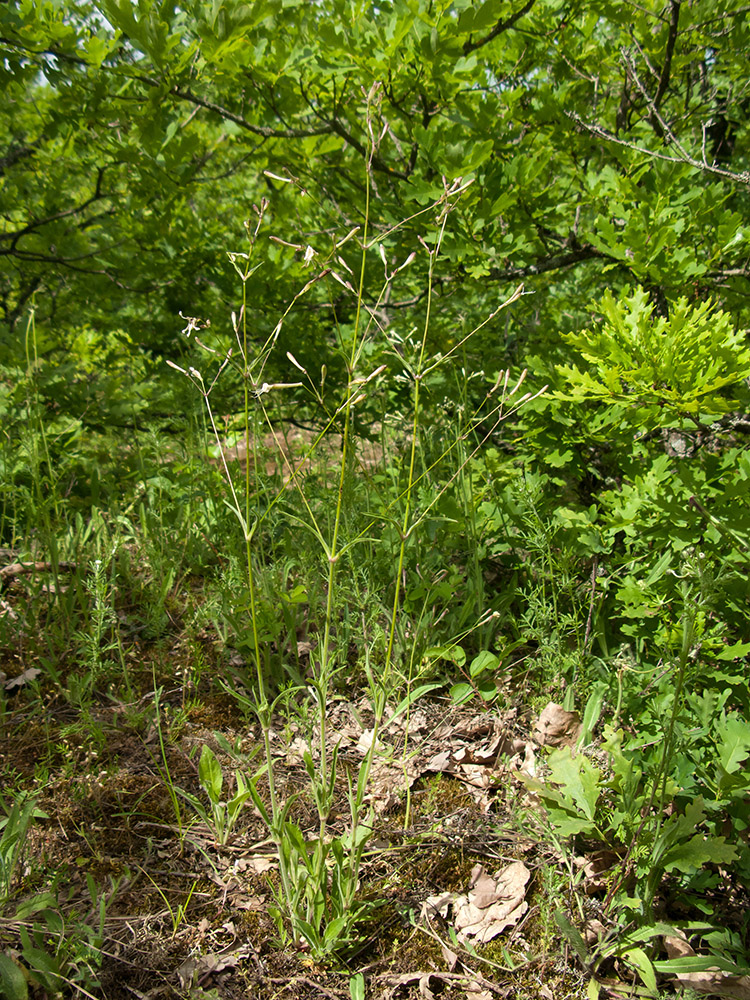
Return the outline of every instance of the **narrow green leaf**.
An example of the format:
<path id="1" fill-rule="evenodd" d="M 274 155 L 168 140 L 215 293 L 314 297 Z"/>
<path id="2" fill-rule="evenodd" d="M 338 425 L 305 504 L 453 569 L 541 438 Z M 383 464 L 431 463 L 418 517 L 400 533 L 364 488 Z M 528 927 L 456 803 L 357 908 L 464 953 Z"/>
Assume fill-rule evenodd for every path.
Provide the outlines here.
<path id="1" fill-rule="evenodd" d="M 329 922 L 324 933 L 324 943 L 328 951 L 339 938 L 346 927 L 348 921 L 346 916 L 340 916 Z"/>
<path id="2" fill-rule="evenodd" d="M 655 997 L 658 997 L 658 991 L 655 971 L 654 966 L 650 959 L 643 949 L 637 948 L 633 948 L 625 952 L 622 956 L 624 960 L 634 967 L 650 994 Z"/>
<path id="3" fill-rule="evenodd" d="M 714 954 L 710 955 L 689 955 L 667 960 L 656 960 L 653 964 L 657 971 L 664 974 L 677 975 L 683 973 L 700 972 L 712 970 L 717 970 L 735 975 L 749 975 L 750 969 L 746 966 L 740 966 L 722 956 Z"/>
<path id="4" fill-rule="evenodd" d="M 221 792 L 223 784 L 223 776 L 219 763 L 210 747 L 204 743 L 199 764 L 199 779 L 202 786 L 212 803 L 217 803 L 221 798 Z"/>
<path id="5" fill-rule="evenodd" d="M 443 681 L 434 681 L 419 685 L 409 692 L 409 694 L 401 700 L 395 709 L 393 714 L 388 720 L 387 725 L 390 725 L 413 704 L 423 696 L 433 691 L 444 687 Z"/>
<path id="6" fill-rule="evenodd" d="M 364 976 L 362 973 L 358 973 L 350 977 L 349 982 L 350 1000 L 365 1000 L 365 983 Z"/>
<path id="7" fill-rule="evenodd" d="M 554 918 L 560 930 L 571 946 L 584 967 L 588 966 L 589 955 L 584 941 L 580 933 L 570 921 L 566 914 L 561 909 L 555 911 Z"/>

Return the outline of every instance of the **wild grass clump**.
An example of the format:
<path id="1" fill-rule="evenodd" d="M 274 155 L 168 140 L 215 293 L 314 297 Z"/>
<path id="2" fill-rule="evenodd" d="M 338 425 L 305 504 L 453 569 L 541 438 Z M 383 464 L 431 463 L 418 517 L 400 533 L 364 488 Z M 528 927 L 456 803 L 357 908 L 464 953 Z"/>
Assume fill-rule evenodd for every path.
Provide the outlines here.
<path id="1" fill-rule="evenodd" d="M 455 585 L 450 572 L 427 555 L 446 510 L 473 507 L 466 467 L 502 423 L 532 395 L 521 393 L 523 378 L 511 380 L 509 370 L 492 381 L 471 413 L 466 405 L 451 437 L 433 441 L 425 422 L 424 397 L 439 385 L 476 330 L 442 353 L 432 351 L 430 340 L 435 267 L 452 211 L 465 187 L 460 179 L 446 186 L 442 198 L 407 223 L 429 222 L 431 230 L 419 237 L 419 249 L 393 267 L 385 252 L 389 232 L 371 232 L 369 180 L 364 223 L 322 251 L 308 247 L 305 256 L 313 272 L 260 346 L 249 328 L 249 302 L 259 262 L 255 259 L 266 203 L 260 206 L 254 226 L 247 224 L 248 250 L 228 254 L 241 283 L 242 305 L 232 316 L 233 344 L 226 346 L 200 320 L 190 319 L 184 332 L 203 351 L 203 361 L 170 365 L 192 382 L 202 397 L 227 487 L 224 502 L 239 524 L 243 550 L 241 581 L 233 564 L 239 599 L 231 610 L 231 624 L 253 674 L 240 698 L 257 716 L 264 744 L 267 794 L 261 795 L 258 775 L 247 788 L 277 850 L 280 880 L 275 894 L 278 929 L 284 938 L 306 946 L 317 958 L 346 950 L 355 940 L 355 926 L 372 904 L 358 897 L 360 867 L 372 828 L 368 783 L 388 702 L 396 690 L 406 689 L 405 709 L 430 686 L 419 685 L 426 652 Z M 345 833 L 332 834 L 329 825 L 338 774 L 338 747 L 328 733 L 328 709 L 339 679 L 355 665 L 362 675 L 373 716 L 370 746 L 355 775 L 349 778 L 349 820 Z M 317 836 L 310 841 L 289 817 L 295 799 L 282 796 L 270 736 L 273 718 L 292 694 L 309 700 L 311 720 L 304 757 L 308 787 L 318 818 Z M 331 294 L 336 285 L 344 290 L 352 320 L 344 327 L 334 314 L 335 341 L 331 358 L 313 372 L 288 350 L 284 361 L 275 357 L 283 327 L 294 322 L 294 310 L 319 288 Z M 380 304 L 387 301 L 400 273 L 413 264 L 418 252 L 427 259 L 422 331 L 397 349 L 378 318 Z M 242 388 L 242 417 L 235 440 L 243 442 L 244 467 L 233 463 L 213 401 L 222 379 L 232 373 Z M 291 393 L 314 418 L 315 429 L 302 455 L 291 455 L 275 401 Z M 467 552 L 461 574 L 474 579 L 471 601 L 458 626 L 466 633 L 486 618 L 479 568 Z M 355 431 L 359 412 L 381 413 L 378 462 L 365 464 Z M 261 439 L 275 448 L 284 479 L 274 492 L 260 467 Z M 395 426 L 388 421 L 384 402 L 395 379 L 409 402 L 407 418 Z M 373 305 L 363 293 L 375 260 L 385 273 Z M 315 457 L 328 482 L 315 484 L 309 471 Z M 359 256 L 358 272 L 343 257 L 345 244 Z M 300 632 L 307 643 L 304 668 L 298 657 Z M 520 288 L 477 328 L 518 297 Z M 266 373 L 286 367 L 287 375 L 272 377 Z M 334 385 L 329 372 L 340 374 Z"/>

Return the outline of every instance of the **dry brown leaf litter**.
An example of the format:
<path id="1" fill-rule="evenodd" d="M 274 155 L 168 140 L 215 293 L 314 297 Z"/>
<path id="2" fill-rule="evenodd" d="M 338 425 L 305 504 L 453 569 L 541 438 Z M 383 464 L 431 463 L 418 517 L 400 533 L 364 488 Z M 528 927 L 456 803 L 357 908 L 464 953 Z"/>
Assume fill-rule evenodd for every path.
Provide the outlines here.
<path id="1" fill-rule="evenodd" d="M 529 908 L 524 896 L 532 874 L 523 862 L 515 862 L 502 869 L 495 877 L 489 875 L 482 865 L 476 865 L 472 871 L 467 894 L 446 893 L 428 898 L 423 905 L 422 914 L 427 921 L 436 914 L 451 923 L 457 933 L 457 939 L 461 944 L 473 938 L 476 943 L 485 944 L 519 921 Z"/>
<path id="2" fill-rule="evenodd" d="M 317 968 L 300 977 L 304 954 L 274 952 L 268 881 L 277 863 L 260 823 L 250 810 L 232 843 L 218 850 L 208 829 L 195 825 L 188 830 L 182 856 L 177 856 L 174 824 L 158 773 L 158 734 L 151 725 L 140 738 L 118 725 L 108 736 L 118 745 L 119 770 L 102 770 L 101 787 L 80 783 L 82 798 L 65 806 L 65 788 L 75 789 L 75 778 L 41 803 L 56 818 L 45 829 L 45 852 L 50 863 L 73 865 L 77 893 L 84 888 L 83 872 L 94 865 L 119 871 L 128 863 L 135 877 L 124 881 L 109 910 L 107 949 L 113 956 L 104 967 L 105 1000 L 129 996 L 168 997 L 215 989 L 220 1000 L 252 994 L 259 999 L 285 994 L 303 997 L 349 995 L 331 975 Z M 533 802 L 516 776 L 537 772 L 537 746 L 577 742 L 577 716 L 548 705 L 533 728 L 515 712 L 477 713 L 436 700 L 382 727 L 370 793 L 384 820 L 375 837 L 381 852 L 364 866 L 362 889 L 419 911 L 424 901 L 447 895 L 451 902 L 443 914 L 453 927 L 458 942 L 488 943 L 518 925 L 529 913 L 528 895 L 534 890 L 534 843 L 513 833 L 507 843 L 517 860 L 482 862 L 469 877 L 468 867 L 492 840 L 509 801 Z M 396 944 L 368 954 L 373 984 L 383 966 L 393 968 L 399 983 L 377 989 L 427 997 L 440 989 L 476 1000 L 494 996 L 520 997 L 546 995 L 500 976 L 486 979 L 449 945 L 442 943 L 429 961 L 448 968 L 424 971 L 416 937 L 409 950 Z M 337 701 L 331 712 L 332 742 L 340 742 L 341 760 L 356 769 L 371 739 L 372 718 L 365 700 L 354 705 Z M 274 752 L 284 761 L 283 776 L 288 789 L 304 788 L 302 754 L 320 752 L 303 727 L 285 722 L 274 729 Z M 213 739 L 210 725 L 187 725 L 168 747 L 176 783 L 197 795 L 195 766 L 186 756 Z M 132 863 L 148 848 L 156 862 L 140 859 L 175 904 L 184 899 L 193 878 L 201 882 L 187 911 L 185 927 L 174 933 L 162 901 L 137 876 Z M 599 851 L 578 858 L 589 893 L 602 892 L 608 868 L 618 863 L 617 854 Z M 426 879 L 408 858 L 426 854 L 442 861 L 450 844 L 461 864 L 450 877 L 454 885 L 448 890 L 440 863 L 428 862 Z M 400 840 L 390 812 L 401 807 L 408 787 L 419 819 L 408 830 L 411 842 Z M 121 817 L 141 795 L 158 820 L 107 824 L 115 810 Z M 249 754 L 259 745 L 258 734 L 246 725 L 230 730 L 221 724 L 226 737 Z M 460 784 L 472 809 L 447 807 L 448 780 Z M 715 989 L 746 989 L 746 984 L 710 972 L 704 982 Z M 395 909 L 389 919 L 394 942 L 402 941 L 408 929 Z M 112 795 L 119 773 L 133 783 L 132 793 Z M 313 810 L 296 818 L 314 836 Z M 342 830 L 347 813 L 342 787 L 339 822 Z M 222 757 L 226 774 L 235 769 L 237 762 Z M 748 993 L 726 992 L 720 995 L 747 997 Z M 546 975 L 560 977 L 551 964 Z M 370 948 L 379 947 L 377 931 Z"/>

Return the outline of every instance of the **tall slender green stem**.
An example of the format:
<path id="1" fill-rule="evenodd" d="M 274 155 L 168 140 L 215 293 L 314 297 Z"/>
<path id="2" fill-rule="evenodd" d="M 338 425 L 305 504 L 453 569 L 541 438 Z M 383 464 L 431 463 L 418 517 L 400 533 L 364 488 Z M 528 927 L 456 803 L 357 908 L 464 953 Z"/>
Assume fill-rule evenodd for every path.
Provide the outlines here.
<path id="1" fill-rule="evenodd" d="M 336 567 L 340 556 L 339 537 L 343 513 L 344 494 L 349 460 L 352 403 L 354 398 L 353 386 L 362 317 L 362 308 L 366 267 L 371 191 L 371 165 L 370 158 L 374 150 L 370 148 L 365 163 L 365 207 L 356 312 L 350 352 L 347 368 L 347 381 L 341 456 L 332 538 L 327 554 L 328 561 L 327 590 L 324 634 L 320 660 L 320 674 L 318 687 L 320 738 L 320 771 L 321 785 L 325 789 L 328 785 L 326 702 L 330 680 L 330 645 L 335 603 Z M 320 837 L 324 835 L 328 809 L 321 809 L 320 822 Z M 368 120 L 370 115 L 370 107 L 368 102 Z"/>
<path id="2" fill-rule="evenodd" d="M 448 217 L 448 203 L 443 207 L 442 218 L 435 245 L 429 255 L 428 284 L 425 317 L 415 378 L 409 464 L 407 484 L 404 494 L 404 509 L 401 528 L 401 538 L 395 578 L 394 595 L 384 667 L 384 675 L 389 672 L 392 660 L 401 589 L 401 582 L 404 564 L 406 543 L 409 537 L 413 487 L 414 487 L 420 412 L 420 393 L 421 383 L 424 373 L 424 362 L 426 351 L 427 337 L 430 325 L 434 274 L 434 262 L 439 251 Z"/>

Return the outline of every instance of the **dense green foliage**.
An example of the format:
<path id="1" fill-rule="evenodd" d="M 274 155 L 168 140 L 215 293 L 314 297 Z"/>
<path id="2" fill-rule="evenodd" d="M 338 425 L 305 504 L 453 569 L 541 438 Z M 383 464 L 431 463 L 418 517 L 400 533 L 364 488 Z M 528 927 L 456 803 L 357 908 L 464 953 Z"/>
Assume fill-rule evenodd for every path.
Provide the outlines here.
<path id="1" fill-rule="evenodd" d="M 78 563 L 77 584 L 31 609 L 50 682 L 83 711 L 124 651 L 114 606 L 126 604 L 140 634 L 155 641 L 170 632 L 169 602 L 200 578 L 206 592 L 183 613 L 195 631 L 208 623 L 245 664 L 232 678 L 269 726 L 269 702 L 304 673 L 296 637 L 321 634 L 317 702 L 322 705 L 348 662 L 383 698 L 448 685 L 457 701 L 552 694 L 584 715 L 584 734 L 602 740 L 608 766 L 556 750 L 540 793 L 556 836 L 604 844 L 619 854 L 619 868 L 605 900 L 624 928 L 651 926 L 664 880 L 692 911 L 710 919 L 721 878 L 750 878 L 748 627 L 750 516 L 750 343 L 750 142 L 747 61 L 750 27 L 740 2 L 387 0 L 367 2 L 89 0 L 20 0 L 0 5 L 0 543 L 37 559 Z M 309 908 L 300 933 L 323 955 L 346 943 L 363 842 L 334 840 L 342 910 L 328 910 L 310 888 L 334 855 L 307 858 L 301 833 L 272 802 L 267 825 L 291 871 L 310 863 L 309 874 L 290 888 Z M 267 469 L 270 453 L 301 426 L 316 456 L 301 489 L 283 489 L 283 465 Z M 709 943 L 733 970 L 748 928 L 725 927 L 718 918 Z M 255 443 L 227 494 L 218 439 Z M 654 970 L 644 936 L 620 951 L 650 989 Z M 329 776 L 309 759 L 323 847 Z M 5 614 L 0 635 L 7 650 L 30 641 Z M 226 837 L 250 791 L 238 779 L 237 811 L 220 817 Z M 76 678 L 61 661 L 72 645 L 87 666 Z M 358 787 L 351 806 L 355 832 L 365 793 Z M 212 760 L 216 823 L 222 773 Z M 342 451 L 341 476 L 329 463 Z"/>
<path id="2" fill-rule="evenodd" d="M 488 288 L 533 278 L 534 301 L 514 313 L 513 343 L 583 323 L 590 304 L 607 287 L 645 286 L 660 309 L 688 290 L 699 301 L 712 293 L 737 314 L 744 308 L 747 197 L 745 63 L 748 30 L 740 7 L 693 3 L 641 8 L 618 4 L 499 3 L 300 4 L 280 2 L 173 5 L 104 1 L 98 4 L 17 3 L 2 9 L 3 81 L 3 317 L 12 329 L 21 323 L 31 295 L 60 331 L 85 330 L 101 316 L 147 350 L 162 350 L 172 339 L 176 311 L 200 313 L 233 295 L 222 254 L 262 196 L 270 198 L 267 232 L 313 246 L 362 222 L 369 128 L 377 141 L 371 156 L 377 228 L 404 222 L 442 192 L 442 178 L 473 177 L 443 248 L 441 330 L 451 330 L 467 309 L 478 310 Z M 256 307 L 267 318 L 291 298 L 289 252 L 268 247 L 266 273 L 258 278 Z M 416 248 L 417 220 L 385 242 L 389 257 Z M 378 110 L 368 125 L 366 110 L 371 87 L 380 85 Z M 417 291 L 421 274 L 409 277 Z"/>

